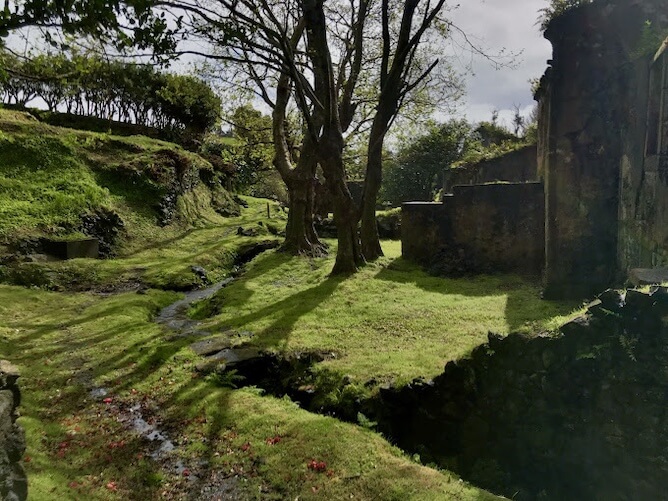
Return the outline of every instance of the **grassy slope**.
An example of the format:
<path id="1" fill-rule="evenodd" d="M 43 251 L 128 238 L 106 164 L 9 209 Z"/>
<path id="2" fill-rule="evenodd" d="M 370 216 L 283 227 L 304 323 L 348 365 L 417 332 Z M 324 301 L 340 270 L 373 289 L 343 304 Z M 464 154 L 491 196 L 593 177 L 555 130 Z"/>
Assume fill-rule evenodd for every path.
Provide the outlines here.
<path id="1" fill-rule="evenodd" d="M 122 137 L 50 126 L 39 122 L 26 113 L 0 109 L 0 243 L 41 235 L 67 236 L 77 224 L 82 214 L 104 207 L 117 212 L 125 222 L 125 232 L 121 252 L 132 252 L 151 242 L 173 238 L 185 227 L 219 224 L 223 219 L 211 209 L 212 193 L 202 187 L 180 201 L 174 224 L 162 229 L 156 226 L 156 207 L 163 195 L 172 176 L 166 152 L 172 152 L 189 164 L 194 171 L 212 169 L 206 161 L 174 144 L 141 136 Z"/>
<path id="2" fill-rule="evenodd" d="M 177 297 L 174 293 L 153 291 L 145 295 L 125 294 L 108 297 L 38 291 L 0 285 L 0 350 L 21 368 L 24 397 L 21 421 L 28 435 L 27 467 L 32 499 L 120 499 L 197 498 L 188 479 L 148 458 L 149 446 L 118 421 L 134 403 L 141 403 L 145 419 L 157 418 L 161 428 L 179 445 L 177 454 L 193 475 L 217 474 L 221 479 L 238 473 L 240 480 L 235 488 L 264 499 L 348 499 L 352 493 L 355 499 L 487 499 L 489 495 L 458 481 L 452 475 L 416 465 L 373 432 L 326 417 L 309 414 L 288 401 L 262 396 L 253 389 L 233 390 L 217 387 L 209 381 L 192 377 L 193 354 L 186 346 L 188 341 L 165 341 L 165 335 L 151 320 L 153 313 Z M 94 399 L 87 392 L 92 383 L 109 389 L 110 404 Z M 328 473 L 317 473 L 306 468 L 310 460 L 326 461 Z M 266 439 L 279 436 L 281 441 L 271 446 Z M 208 460 L 208 470 L 199 464 L 202 459 Z"/>
<path id="3" fill-rule="evenodd" d="M 458 481 L 452 474 L 418 466 L 373 431 L 302 411 L 289 401 L 262 396 L 256 390 L 219 388 L 212 380 L 193 377 L 194 355 L 187 346 L 192 340 L 173 340 L 152 320 L 158 309 L 179 297 L 176 293 L 154 290 L 144 294 L 103 295 L 53 292 L 0 285 L 0 354 L 21 366 L 24 395 L 22 423 L 28 434 L 28 469 L 32 499 L 118 499 L 197 498 L 196 484 L 169 468 L 170 462 L 149 460 L 150 446 L 120 422 L 135 404 L 179 445 L 177 453 L 194 476 L 219 476 L 212 484 L 231 481 L 232 489 L 265 499 L 376 499 L 486 499 L 489 495 Z M 313 260 L 291 258 L 272 251 L 256 259 L 245 276 L 195 310 L 213 328 L 239 327 L 257 334 L 252 342 L 277 351 L 330 350 L 339 355 L 320 367 L 351 376 L 353 381 L 407 380 L 417 376 L 434 376 L 448 359 L 459 357 L 484 340 L 488 329 L 503 333 L 513 330 L 532 331 L 555 325 L 574 305 L 539 302 L 537 286 L 512 276 L 446 280 L 429 277 L 398 258 L 398 243 L 387 243 L 387 257 L 347 280 L 327 278 L 333 258 Z M 0 112 L 3 145 L 18 141 L 36 155 L 59 155 L 53 166 L 32 160 L 1 182 L 0 210 L 17 215 L 4 231 L 62 225 L 62 217 L 76 217 L 86 205 L 99 199 L 123 215 L 130 227 L 125 247 L 117 259 L 27 264 L 24 272 L 48 279 L 50 286 L 116 285 L 137 279 L 158 289 L 193 285 L 192 264 L 204 266 L 215 280 L 229 273 L 233 252 L 244 243 L 266 237 L 237 237 L 236 227 L 266 225 L 266 201 L 249 199 L 250 206 L 239 218 L 223 219 L 210 210 L 209 194 L 194 195 L 181 212 L 192 215 L 188 223 L 158 230 L 137 189 L 101 182 L 105 169 L 115 169 L 126 155 L 139 156 L 170 146 L 142 138 L 111 138 L 104 135 L 56 129 Z M 111 403 L 93 399 L 88 392 L 93 385 L 108 388 Z M 315 473 L 306 467 L 310 460 L 326 461 L 328 473 Z M 42 205 L 38 212 L 19 201 L 39 185 L 32 202 Z M 271 223 L 280 226 L 285 218 L 274 204 Z M 1 164 L 4 174 L 18 157 L 16 151 Z M 90 184 L 94 192 L 81 198 L 76 193 Z M 50 202 L 59 193 L 69 201 L 54 205 Z M 281 441 L 271 446 L 266 440 L 276 437 Z M 219 480 L 237 475 L 238 481 Z M 38 134 L 50 143 L 40 144 Z M 82 185 L 57 185 L 66 181 Z"/>
<path id="4" fill-rule="evenodd" d="M 257 259 L 252 269 L 239 281 L 222 290 L 216 297 L 197 306 L 194 317 L 213 316 L 205 324 L 217 329 L 233 328 L 255 332 L 254 344 L 279 352 L 314 350 L 332 351 L 338 354 L 336 359 L 326 362 L 321 366 L 356 377 L 357 381 L 394 379 L 402 383 L 419 376 L 432 377 L 441 371 L 445 362 L 464 356 L 474 347 L 486 341 L 489 330 L 501 334 L 512 332 L 536 333 L 558 327 L 578 305 L 574 303 L 541 301 L 539 284 L 519 277 L 504 275 L 454 279 L 432 277 L 400 258 L 400 242 L 384 242 L 386 257 L 368 266 L 351 278 L 328 278 L 334 259 L 296 260 L 277 253 L 269 253 Z"/>

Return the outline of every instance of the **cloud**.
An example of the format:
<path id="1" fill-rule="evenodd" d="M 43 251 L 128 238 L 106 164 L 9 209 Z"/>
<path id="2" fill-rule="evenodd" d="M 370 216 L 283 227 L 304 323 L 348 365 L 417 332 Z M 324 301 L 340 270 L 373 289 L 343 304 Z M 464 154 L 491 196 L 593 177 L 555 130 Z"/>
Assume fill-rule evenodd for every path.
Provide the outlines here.
<path id="1" fill-rule="evenodd" d="M 455 66 L 462 71 L 467 71 L 465 104 L 460 108 L 460 113 L 472 121 L 489 120 L 493 109 L 501 110 L 500 118 L 507 118 L 514 106 L 518 106 L 527 113 L 533 108 L 533 102 L 529 80 L 540 77 L 547 66 L 546 62 L 551 56 L 551 44 L 544 39 L 537 23 L 540 10 L 548 5 L 548 0 L 468 0 L 452 12 L 452 19 L 457 26 L 471 36 L 491 54 L 498 52 L 503 49 L 518 56 L 513 66 L 497 69 L 487 60 L 480 56 L 473 56 L 461 50 L 453 52 Z"/>

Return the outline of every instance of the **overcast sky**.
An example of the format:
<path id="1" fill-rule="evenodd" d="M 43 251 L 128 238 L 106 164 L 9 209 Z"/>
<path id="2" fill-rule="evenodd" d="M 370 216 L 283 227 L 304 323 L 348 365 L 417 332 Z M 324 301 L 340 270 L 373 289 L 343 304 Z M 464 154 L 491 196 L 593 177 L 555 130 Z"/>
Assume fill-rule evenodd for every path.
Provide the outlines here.
<path id="1" fill-rule="evenodd" d="M 500 118 L 509 121 L 513 114 L 513 106 L 518 105 L 527 115 L 531 110 L 534 103 L 530 90 L 529 79 L 541 77 L 547 65 L 546 61 L 551 58 L 551 45 L 543 37 L 537 22 L 539 10 L 549 4 L 548 0 L 463 0 L 459 8 L 453 12 L 452 16 L 456 25 L 480 39 L 480 43 L 489 48 L 491 53 L 502 48 L 519 55 L 515 67 L 496 69 L 484 58 L 459 55 L 458 65 L 464 70 L 470 62 L 474 71 L 466 76 L 466 94 L 465 101 L 459 112 L 472 121 L 489 120 L 494 109 L 500 110 Z"/>
<path id="2" fill-rule="evenodd" d="M 451 11 L 451 17 L 456 25 L 481 47 L 486 47 L 490 55 L 503 49 L 510 53 L 518 54 L 514 66 L 497 69 L 488 61 L 481 57 L 473 57 L 470 52 L 458 51 L 452 61 L 462 72 L 466 72 L 466 96 L 457 113 L 474 122 L 491 119 L 492 110 L 499 109 L 501 121 L 510 126 L 514 107 L 519 106 L 524 115 L 528 115 L 534 106 L 529 80 L 541 77 L 546 67 L 546 62 L 551 56 L 551 45 L 543 37 L 537 22 L 539 10 L 548 4 L 550 0 L 462 0 L 458 8 Z M 20 50 L 22 42 L 17 41 L 16 49 Z M 450 5 L 455 4 L 457 0 L 451 0 Z"/>

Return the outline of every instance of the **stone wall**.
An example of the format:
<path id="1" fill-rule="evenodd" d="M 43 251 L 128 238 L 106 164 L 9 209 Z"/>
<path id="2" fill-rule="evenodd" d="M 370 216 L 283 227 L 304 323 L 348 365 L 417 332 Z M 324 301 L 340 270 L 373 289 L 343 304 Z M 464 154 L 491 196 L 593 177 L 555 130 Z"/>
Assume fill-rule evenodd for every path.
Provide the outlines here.
<path id="1" fill-rule="evenodd" d="M 469 186 L 455 186 L 453 195 L 444 197 L 443 203 L 407 203 L 402 206 L 402 255 L 407 259 L 433 267 L 435 272 L 483 272 L 510 271 L 535 274 L 541 271 L 544 253 L 544 203 L 543 186 L 539 183 L 523 183 L 519 184 L 493 184 Z"/>
<path id="2" fill-rule="evenodd" d="M 444 170 L 444 193 L 453 193 L 453 188 L 458 185 L 470 185 L 490 183 L 499 181 L 517 183 L 523 183 L 537 180 L 537 145 L 530 145 L 492 159 L 482 161 L 474 164 Z"/>
<path id="3" fill-rule="evenodd" d="M 421 458 L 453 469 L 478 485 L 517 499 L 663 499 L 668 488 L 668 414 L 665 403 L 668 393 L 668 289 L 659 287 L 652 295 L 629 290 L 625 294 L 610 290 L 588 308 L 587 313 L 563 326 L 558 334 L 527 337 L 512 334 L 505 338 L 490 334 L 488 343 L 475 349 L 469 359 L 448 363 L 443 373 L 431 381 L 417 380 L 403 388 L 382 390 L 375 407 L 378 412 L 373 418 L 381 423 L 381 430 L 408 451 L 420 454 Z"/>
<path id="4" fill-rule="evenodd" d="M 23 430 L 16 424 L 17 408 L 20 403 L 20 393 L 17 382 L 19 375 L 15 367 L 4 361 L 0 360 L 0 498 L 4 501 L 18 501 L 27 499 L 27 479 L 22 464 L 23 456 L 25 449 L 25 441 Z"/>
<path id="5" fill-rule="evenodd" d="M 648 26 L 659 33 L 668 26 L 668 1 L 609 0 L 581 6 L 554 20 L 544 34 L 553 44 L 553 58 L 537 96 L 539 100 L 539 173 L 543 176 L 546 194 L 546 297 L 577 297 L 588 296 L 624 279 L 628 268 L 650 266 L 658 247 L 666 249 L 668 205 L 656 177 L 643 167 L 647 118 L 649 69 L 654 49 L 646 50 Z"/>

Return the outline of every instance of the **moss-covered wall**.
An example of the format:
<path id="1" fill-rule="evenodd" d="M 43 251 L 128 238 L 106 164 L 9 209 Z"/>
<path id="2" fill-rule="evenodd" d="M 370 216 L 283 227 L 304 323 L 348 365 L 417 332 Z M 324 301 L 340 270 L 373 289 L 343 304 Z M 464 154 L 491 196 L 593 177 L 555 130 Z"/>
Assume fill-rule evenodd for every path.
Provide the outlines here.
<path id="1" fill-rule="evenodd" d="M 540 272 L 543 263 L 544 247 L 544 204 L 543 185 L 539 183 L 497 183 L 484 185 L 456 186 L 453 195 L 444 197 L 443 203 L 407 203 L 402 206 L 402 253 L 405 258 L 434 267 L 434 271 L 447 273 L 454 272 L 484 272 L 507 271 L 535 274 Z"/>
<path id="2" fill-rule="evenodd" d="M 539 139 L 539 172 L 546 186 L 546 295 L 556 297 L 590 295 L 624 279 L 629 268 L 656 264 L 657 249 L 666 247 L 668 209 L 659 180 L 647 167 L 644 156 L 648 101 L 648 81 L 650 54 L 643 50 L 650 30 L 659 33 L 668 25 L 668 2 L 664 0 L 641 2 L 630 0 L 615 0 L 606 2 L 596 2 L 570 11 L 550 23 L 545 35 L 553 44 L 553 58 L 538 95 L 540 100 Z"/>
<path id="3" fill-rule="evenodd" d="M 16 422 L 17 414 L 17 408 L 20 403 L 20 394 L 17 382 L 19 375 L 16 369 L 5 361 L 0 360 L 0 499 L 20 501 L 27 499 L 27 479 L 22 465 L 25 442 L 23 431 Z"/>
<path id="4" fill-rule="evenodd" d="M 422 459 L 453 469 L 478 485 L 518 500 L 580 500 L 665 499 L 668 488 L 668 414 L 666 408 L 668 379 L 668 289 L 661 288 L 651 295 L 632 290 L 622 294 L 609 290 L 582 316 L 563 326 L 558 334 L 530 337 L 514 334 L 504 338 L 490 334 L 488 343 L 476 348 L 469 358 L 447 364 L 443 373 L 431 381 L 417 380 L 403 388 L 381 390 L 373 419 L 381 423 L 380 429 L 408 451 L 419 454 Z"/>
<path id="5" fill-rule="evenodd" d="M 537 180 L 537 155 L 535 143 L 491 159 L 481 161 L 477 163 L 444 170 L 444 193 L 452 193 L 454 186 L 482 184 L 503 181 L 501 182 L 523 183 Z"/>

